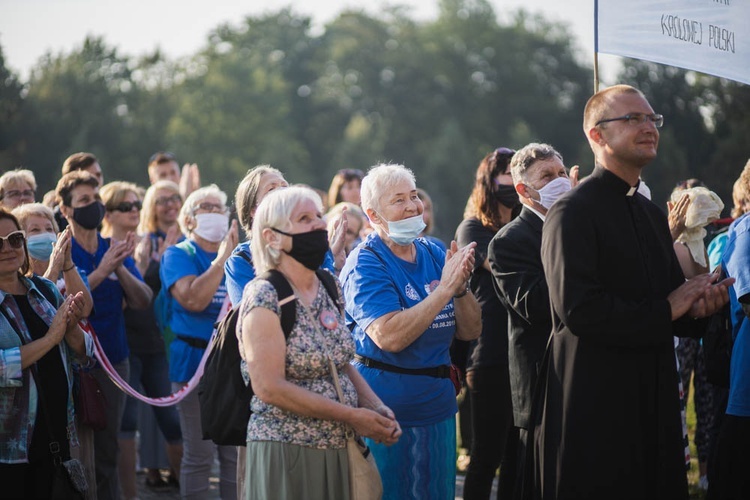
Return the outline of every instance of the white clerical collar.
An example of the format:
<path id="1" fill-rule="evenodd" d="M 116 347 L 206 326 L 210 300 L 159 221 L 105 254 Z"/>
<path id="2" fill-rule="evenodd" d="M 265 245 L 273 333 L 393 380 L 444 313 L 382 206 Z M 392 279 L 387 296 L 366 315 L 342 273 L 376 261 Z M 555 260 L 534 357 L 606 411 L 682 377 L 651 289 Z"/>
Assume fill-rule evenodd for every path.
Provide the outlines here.
<path id="1" fill-rule="evenodd" d="M 637 192 L 637 186 L 631 186 L 626 194 L 626 196 L 631 197 Z"/>
<path id="2" fill-rule="evenodd" d="M 546 216 L 534 208 L 528 205 L 525 205 L 526 207 L 527 208 L 535 214 L 544 222 L 546 218 Z"/>

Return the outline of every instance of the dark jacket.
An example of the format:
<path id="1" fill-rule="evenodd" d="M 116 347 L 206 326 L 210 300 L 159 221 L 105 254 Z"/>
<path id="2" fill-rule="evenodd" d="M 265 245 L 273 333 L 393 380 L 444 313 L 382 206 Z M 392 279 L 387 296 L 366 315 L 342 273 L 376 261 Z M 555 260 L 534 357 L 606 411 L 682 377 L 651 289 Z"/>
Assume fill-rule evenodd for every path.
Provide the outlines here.
<path id="1" fill-rule="evenodd" d="M 623 499 L 684 499 L 688 497 L 682 427 L 673 337 L 700 334 L 701 322 L 684 317 L 672 322 L 668 295 L 685 281 L 674 252 L 666 217 L 660 209 L 612 173 L 598 166 L 590 176 L 556 203 L 548 213 L 543 229 L 542 259 L 554 313 L 553 326 L 540 420 L 534 434 L 536 496 L 547 499 L 592 498 Z"/>
<path id="2" fill-rule="evenodd" d="M 527 429 L 532 395 L 538 372 L 552 326 L 548 290 L 541 259 L 542 226 L 544 221 L 525 206 L 518 217 L 502 228 L 491 241 L 488 255 L 496 291 L 509 315 L 508 338 L 508 352 L 511 392 L 513 405 L 514 425 Z"/>

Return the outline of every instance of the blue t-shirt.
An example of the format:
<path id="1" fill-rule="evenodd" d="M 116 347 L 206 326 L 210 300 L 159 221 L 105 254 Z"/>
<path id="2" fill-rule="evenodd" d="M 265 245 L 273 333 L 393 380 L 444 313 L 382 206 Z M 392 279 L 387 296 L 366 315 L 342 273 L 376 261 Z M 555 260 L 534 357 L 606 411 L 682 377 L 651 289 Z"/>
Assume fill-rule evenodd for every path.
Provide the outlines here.
<path id="1" fill-rule="evenodd" d="M 238 245 L 224 264 L 227 291 L 234 308 L 241 303 L 244 288 L 256 275 L 252 261 L 251 244 L 249 240 Z M 335 275 L 334 262 L 333 256 L 329 250 L 326 254 L 325 259 L 321 267 L 328 270 Z M 242 252 L 245 256 L 240 255 Z"/>
<path id="2" fill-rule="evenodd" d="M 108 359 L 114 364 L 124 360 L 129 355 L 122 304 L 124 296 L 123 290 L 116 275 L 112 273 L 99 284 L 91 293 L 93 300 L 94 308 L 89 319 Z M 82 276 L 86 277 L 94 271 L 100 264 L 103 256 L 110 247 L 110 238 L 104 238 L 97 232 L 98 247 L 94 255 L 87 252 L 73 237 L 71 251 L 72 259 Z M 123 263 L 126 269 L 138 279 L 143 280 L 132 257 L 127 257 Z"/>
<path id="3" fill-rule="evenodd" d="M 241 302 L 244 286 L 255 278 L 255 270 L 252 262 L 251 245 L 249 240 L 237 245 L 231 256 L 227 260 L 224 265 L 226 281 L 226 287 L 233 307 L 238 306 Z"/>
<path id="4" fill-rule="evenodd" d="M 162 287 L 171 298 L 170 289 L 180 278 L 191 275 L 199 276 L 208 270 L 217 253 L 204 251 L 191 239 L 180 244 L 169 247 L 162 256 L 160 268 Z M 217 319 L 227 293 L 224 277 L 209 304 L 202 312 L 191 312 L 182 307 L 173 297 L 170 301 L 171 314 L 168 324 L 176 336 L 187 337 L 208 341 L 213 331 L 213 326 Z M 170 345 L 170 379 L 174 382 L 187 382 L 196 371 L 205 349 L 192 346 L 176 337 Z"/>
<path id="5" fill-rule="evenodd" d="M 731 224 L 729 231 L 726 246 L 722 260 L 722 264 L 728 275 L 736 279 L 735 284 L 729 289 L 730 295 L 734 344 L 731 357 L 729 400 L 726 413 L 730 415 L 745 417 L 750 417 L 750 322 L 743 312 L 738 299 L 750 293 L 750 217 L 745 216 Z"/>
<path id="6" fill-rule="evenodd" d="M 450 364 L 449 348 L 456 331 L 454 305 L 452 299 L 436 317 L 430 327 L 408 347 L 397 353 L 385 352 L 378 347 L 365 332 L 372 322 L 387 314 L 413 307 L 426 298 L 439 285 L 445 254 L 439 247 L 422 238 L 415 241 L 417 251 L 415 264 L 405 261 L 395 256 L 376 233 L 371 233 L 362 244 L 350 253 L 341 274 L 342 287 L 346 304 L 346 319 L 355 340 L 357 353 L 370 358 L 404 368 L 424 368 Z M 407 375 L 371 368 L 356 363 L 357 368 L 383 402 L 393 410 L 400 424 L 407 427 L 428 425 L 445 420 L 456 413 L 455 390 L 451 380 L 419 375 Z M 370 247 L 377 255 L 364 247 Z"/>

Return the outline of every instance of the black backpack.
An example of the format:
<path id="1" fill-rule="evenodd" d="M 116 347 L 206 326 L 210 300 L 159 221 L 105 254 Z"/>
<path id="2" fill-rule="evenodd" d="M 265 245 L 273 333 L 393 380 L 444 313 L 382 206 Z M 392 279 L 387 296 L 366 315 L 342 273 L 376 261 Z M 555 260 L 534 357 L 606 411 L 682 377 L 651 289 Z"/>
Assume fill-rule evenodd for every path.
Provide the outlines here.
<path id="1" fill-rule="evenodd" d="M 254 393 L 251 384 L 245 385 L 240 369 L 241 359 L 236 332 L 239 309 L 239 303 L 216 325 L 217 335 L 212 349 L 207 359 L 203 375 L 197 387 L 199 401 L 203 440 L 211 439 L 216 445 L 246 446 L 247 427 L 251 412 L 250 401 Z M 258 277 L 270 282 L 276 290 L 279 302 L 293 294 L 292 288 L 282 273 L 276 270 L 270 270 Z M 281 326 L 286 340 L 291 332 L 296 321 L 296 300 L 291 300 L 281 306 Z M 331 298 L 338 303 L 339 296 L 335 279 L 328 271 L 318 269 L 316 274 Z"/>

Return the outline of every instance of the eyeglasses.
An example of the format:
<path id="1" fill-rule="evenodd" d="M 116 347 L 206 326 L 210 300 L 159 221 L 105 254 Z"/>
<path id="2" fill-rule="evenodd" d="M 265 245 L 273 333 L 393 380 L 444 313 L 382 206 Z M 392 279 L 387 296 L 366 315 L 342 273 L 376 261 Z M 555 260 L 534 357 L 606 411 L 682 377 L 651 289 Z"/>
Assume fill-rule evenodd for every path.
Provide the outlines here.
<path id="1" fill-rule="evenodd" d="M 110 211 L 126 212 L 130 212 L 134 208 L 141 211 L 142 206 L 142 202 L 137 200 L 133 202 L 121 202 L 116 206 L 110 209 Z"/>
<path id="2" fill-rule="evenodd" d="M 10 233 L 4 237 L 0 237 L 0 249 L 1 251 L 6 241 L 10 244 L 10 247 L 14 249 L 18 249 L 22 247 L 25 240 L 25 232 L 22 230 L 17 230 Z"/>
<path id="3" fill-rule="evenodd" d="M 159 206 L 163 206 L 169 203 L 179 204 L 182 200 L 181 196 L 176 193 L 171 196 L 167 197 L 166 196 L 160 197 L 155 200 L 155 204 Z"/>
<path id="4" fill-rule="evenodd" d="M 203 202 L 194 206 L 193 209 L 195 211 L 199 209 L 206 212 L 217 213 L 226 213 L 227 209 L 223 205 L 207 202 Z"/>
<path id="5" fill-rule="evenodd" d="M 627 121 L 630 126 L 639 126 L 649 121 L 653 123 L 656 128 L 662 128 L 664 121 L 664 117 L 660 114 L 631 113 L 622 116 L 608 119 L 602 119 L 595 123 L 595 127 L 603 123 L 618 121 Z"/>
<path id="6" fill-rule="evenodd" d="M 34 199 L 36 190 L 29 189 L 27 190 L 21 190 L 23 191 L 13 190 L 8 191 L 1 197 L 6 198 L 21 198 L 21 197 L 25 198 Z"/>

